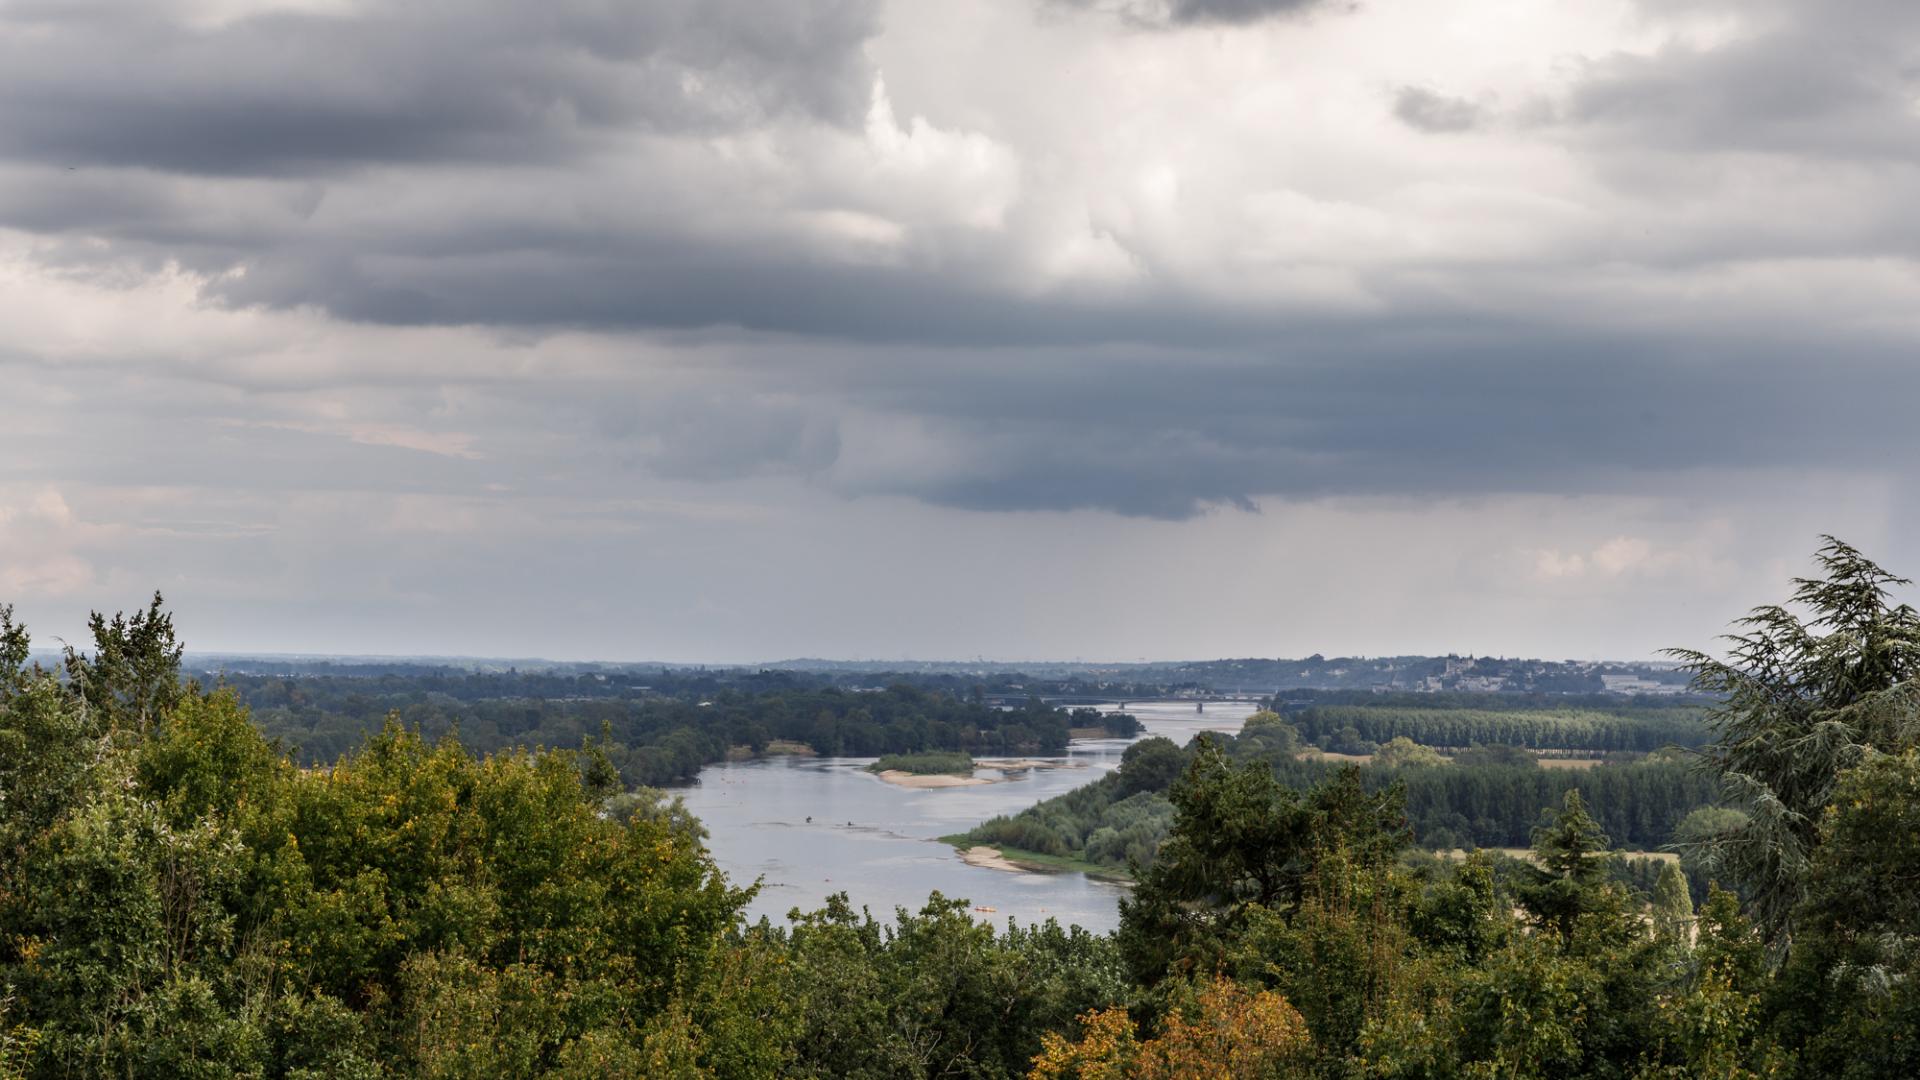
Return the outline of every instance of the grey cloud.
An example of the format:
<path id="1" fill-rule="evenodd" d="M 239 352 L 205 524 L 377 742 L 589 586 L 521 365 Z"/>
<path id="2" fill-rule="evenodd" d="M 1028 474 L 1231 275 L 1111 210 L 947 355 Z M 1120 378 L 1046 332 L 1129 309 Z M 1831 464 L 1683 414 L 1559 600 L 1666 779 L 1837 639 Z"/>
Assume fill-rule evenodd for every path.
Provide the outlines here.
<path id="1" fill-rule="evenodd" d="M 1322 6 L 1327 0 L 1171 0 L 1169 18 L 1175 23 L 1213 23 L 1244 24 L 1280 15 L 1296 13 L 1317 6 Z"/>
<path id="2" fill-rule="evenodd" d="M 888 495 L 976 511 L 1096 510 L 1171 521 L 1268 497 L 1403 496 L 1423 499 L 1508 494 L 1642 493 L 1690 470 L 1830 469 L 1859 474 L 1920 460 L 1920 434 L 1907 417 L 1920 380 L 1904 345 L 1838 329 L 1598 332 L 1575 326 L 1457 318 L 1303 327 L 1264 346 L 1175 351 L 1139 345 L 1002 350 L 738 342 L 691 357 L 667 376 L 648 368 L 574 378 L 557 371 L 528 382 L 489 375 L 465 383 L 460 413 L 442 418 L 435 397 L 381 385 L 320 391 L 369 424 L 476 432 L 473 458 L 437 455 L 296 426 L 303 412 L 280 413 L 260 399 L 154 375 L 129 382 L 104 369 L 48 368 L 0 355 L 8 387 L 61 386 L 83 377 L 98 390 L 60 412 L 60 430 L 89 432 L 62 461 L 66 476 L 91 483 L 165 485 L 186 477 L 239 492 L 359 490 L 480 495 L 483 483 L 591 502 L 644 476 L 702 485 L 801 476 L 849 496 Z M 1 456 L 0 480 L 31 481 L 35 456 Z M 147 410 L 153 423 L 128 427 L 121 418 Z"/>
<path id="3" fill-rule="evenodd" d="M 1777 4 L 1729 10 L 1752 17 L 1749 31 L 1705 46 L 1675 44 L 1648 55 L 1617 56 L 1593 61 L 1554 120 L 1599 133 L 1620 144 L 1696 154 L 1715 151 L 1818 155 L 1829 160 L 1899 158 L 1911 160 L 1920 150 L 1920 118 L 1912 106 L 1920 91 L 1920 7 L 1897 0 L 1871 0 L 1842 4 L 1787 0 Z"/>
<path id="4" fill-rule="evenodd" d="M 1255 354 L 1229 350 L 1211 357 L 1128 351 L 1061 349 L 962 365 L 877 357 L 827 373 L 804 368 L 814 392 L 865 412 L 911 418 L 938 449 L 910 464 L 861 470 L 860 454 L 886 458 L 888 449 L 846 440 L 835 475 L 850 494 L 890 493 L 966 509 L 1008 511 L 1090 508 L 1143 517 L 1181 520 L 1219 504 L 1245 506 L 1262 497 L 1305 498 L 1359 494 L 1424 498 L 1526 493 L 1562 495 L 1642 492 L 1666 478 L 1697 469 L 1876 468 L 1920 458 L 1920 434 L 1905 419 L 1907 401 L 1920 396 L 1920 377 L 1900 345 L 1809 328 L 1764 342 L 1738 331 L 1689 337 L 1455 319 L 1447 326 L 1307 330 Z M 774 386 L 797 386 L 798 376 L 770 363 L 756 377 Z M 1817 370 L 1804 361 L 1815 354 L 1830 358 Z M 1856 388 L 1867 383 L 1884 391 L 1863 397 Z"/>
<path id="5" fill-rule="evenodd" d="M 210 29 L 187 25 L 154 0 L 82 6 L 36 5 L 0 13 L 0 153 L 54 164 L 136 166 L 193 174 L 287 175 L 379 163 L 452 161 L 525 162 L 583 150 L 609 131 L 727 130 L 791 113 L 839 124 L 861 116 L 872 79 L 860 46 L 877 28 L 874 0 L 819 0 L 767 5 L 745 0 L 661 0 L 640 4 L 607 4 L 586 0 L 380 3 L 350 15 L 261 14 Z"/>
<path id="6" fill-rule="evenodd" d="M 893 266 L 824 261 L 803 245 L 766 237 L 690 236 L 674 191 L 596 183 L 584 189 L 556 171 L 517 170 L 508 176 L 448 176 L 448 204 L 422 207 L 419 217 L 383 216 L 358 221 L 331 206 L 356 193 L 318 194 L 307 181 L 225 181 L 215 194 L 140 173 L 10 175 L 0 169 L 0 223 L 75 240 L 43 250 L 40 261 L 82 268 L 102 258 L 94 238 L 111 239 L 115 256 L 155 268 L 173 261 L 216 278 L 207 285 L 208 297 L 236 307 L 319 307 L 351 321 L 399 325 L 481 324 L 547 331 L 571 327 L 684 330 L 722 327 L 863 341 L 993 345 L 1091 343 L 1135 340 L 1171 344 L 1248 341 L 1272 331 L 1268 316 L 1149 295 L 1121 308 L 1101 301 L 1012 296 L 991 281 L 992 265 Z M 469 211 L 455 200 L 480 189 L 488 193 Z"/>
<path id="7" fill-rule="evenodd" d="M 1318 7 L 1352 6 L 1348 0 L 1049 0 L 1054 3 L 1072 7 L 1113 12 L 1130 20 L 1151 25 L 1245 25 L 1277 17 L 1300 14 Z"/>
<path id="8" fill-rule="evenodd" d="M 559 5 L 427 3 L 360 17 L 269 16 L 195 32 L 121 4 L 94 3 L 28 34 L 0 35 L 18 63 L 1 63 L 0 152 L 35 160 L 94 141 L 103 160 L 152 167 L 69 171 L 42 164 L 0 168 L 0 223 L 75 242 L 43 248 L 41 259 L 97 260 L 103 238 L 115 257 L 221 275 L 208 294 L 236 306 L 319 307 L 348 320 L 397 324 L 484 324 L 540 330 L 580 326 L 648 330 L 729 327 L 858 341 L 1001 346 L 1125 342 L 1191 347 L 1255 345 L 1297 324 L 1147 277 L 1116 299 L 1037 295 L 1006 288 L 1001 253 L 918 226 L 940 258 L 867 264 L 826 258 L 803 241 L 726 228 L 722 206 L 750 214 L 777 178 L 720 188 L 670 156 L 572 162 L 585 131 L 770 122 L 792 107 L 810 117 L 847 116 L 864 101 L 872 73 L 858 47 L 878 17 L 869 2 L 779 5 L 678 2 L 612 7 L 571 0 Z M 1694 77 L 1700 57 L 1676 55 L 1596 66 L 1576 97 L 1588 128 L 1664 100 L 1651 63 Z M 1395 100 L 1400 120 L 1432 130 L 1456 129 L 1472 119 L 1472 104 L 1409 86 Z M 627 93 L 633 84 L 699 72 L 718 79 L 713 95 Z M 1909 249 L 1914 239 L 1879 216 L 1835 243 Z M 280 133 L 229 140 L 222 112 L 242 112 Z M 1178 8 L 1194 18 L 1288 6 L 1245 3 Z M 1762 232 L 1739 225 L 1715 245 L 1763 247 Z M 376 180 L 329 172 L 346 162 L 382 167 Z M 322 115 L 344 142 L 300 127 L 301 118 Z M 96 47 L 111 61 L 88 67 L 72 59 Z M 3 17 L 51 20 L 56 4 Z M 185 175 L 252 170 L 287 174 L 252 177 Z M 1656 259 L 1654 250 L 1626 250 L 1607 257 Z M 96 78 L 100 66 L 124 67 L 124 78 Z M 1846 71 L 1844 57 L 1828 56 L 1821 70 Z M 407 213 L 380 207 L 417 199 Z"/>
<path id="9" fill-rule="evenodd" d="M 215 293 L 233 304 L 283 306 L 317 302 L 345 318 L 395 324 L 451 324 L 481 322 L 527 327 L 585 326 L 690 330 L 721 327 L 877 342 L 922 342 L 983 346 L 1146 341 L 1171 344 L 1245 341 L 1271 332 L 1270 321 L 1240 313 L 1148 299 L 1123 311 L 1104 305 L 1012 297 L 953 275 L 880 267 L 817 265 L 796 252 L 692 248 L 675 236 L 657 233 L 623 250 L 570 250 L 560 248 L 502 252 L 462 259 L 396 260 L 390 264 L 348 253 L 324 260 L 270 255 L 255 260 L 246 276 L 217 282 Z"/>
<path id="10" fill-rule="evenodd" d="M 812 475 L 831 467 L 841 451 L 839 431 L 832 417 L 785 402 L 766 400 L 738 388 L 701 393 L 631 394 L 625 400 L 595 404 L 596 429 L 613 443 L 615 457 L 666 479 L 710 482 L 766 475 Z"/>
<path id="11" fill-rule="evenodd" d="M 1432 133 L 1455 133 L 1471 130 L 1481 122 L 1481 108 L 1476 104 L 1466 99 L 1444 95 L 1425 87 L 1405 86 L 1396 93 L 1393 110 L 1398 120 L 1417 130 Z"/>

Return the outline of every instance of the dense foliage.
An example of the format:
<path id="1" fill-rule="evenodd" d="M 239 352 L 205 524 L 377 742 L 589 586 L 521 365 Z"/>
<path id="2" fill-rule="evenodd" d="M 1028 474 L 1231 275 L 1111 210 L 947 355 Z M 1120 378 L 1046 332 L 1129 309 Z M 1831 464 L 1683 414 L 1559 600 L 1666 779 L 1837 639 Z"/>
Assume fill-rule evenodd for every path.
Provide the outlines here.
<path id="1" fill-rule="evenodd" d="M 725 676 L 654 673 L 645 686 L 616 676 L 502 673 L 481 674 L 441 671 L 371 675 L 231 676 L 227 682 L 270 737 L 281 739 L 308 765 L 329 762 L 383 726 L 390 716 L 433 739 L 452 733 L 477 754 L 523 747 L 578 748 L 595 739 L 628 783 L 657 786 L 687 779 L 738 747 L 757 754 L 773 743 L 799 744 L 823 755 L 869 756 L 944 751 L 990 755 L 1060 752 L 1074 727 L 1087 725 L 1091 710 L 1068 711 L 1029 699 L 1023 708 L 998 709 L 968 693 L 929 689 L 907 683 L 866 690 L 821 685 L 788 673 L 751 673 Z M 1121 730 L 1131 731 L 1132 717 L 1112 721 Z"/>
<path id="2" fill-rule="evenodd" d="M 1414 841 L 1426 848 L 1526 847 L 1543 809 L 1561 804 L 1568 791 L 1576 791 L 1618 845 L 1650 851 L 1675 841 L 1687 815 L 1715 801 L 1717 785 L 1686 762 L 1668 756 L 1600 765 L 1586 769 L 1544 769 L 1525 752 L 1465 754 L 1450 765 L 1422 746 L 1390 744 L 1385 754 L 1358 774 L 1368 791 L 1398 786 Z M 1157 737 L 1133 744 L 1114 774 L 1013 815 L 995 818 L 967 833 L 967 841 L 1071 859 L 1111 873 L 1151 865 L 1175 818 L 1169 789 L 1198 751 Z M 1209 736 L 1218 751 L 1232 760 L 1262 763 L 1284 786 L 1301 791 L 1326 781 L 1341 766 L 1309 754 L 1302 758 L 1295 730 L 1280 716 L 1267 711 L 1250 718 L 1239 736 Z"/>
<path id="3" fill-rule="evenodd" d="M 875 772 L 897 771 L 920 775 L 949 774 L 971 774 L 975 766 L 974 759 L 967 753 L 935 752 L 916 754 L 881 756 L 869 769 Z"/>
<path id="4" fill-rule="evenodd" d="M 1052 925 L 996 931 L 976 924 L 964 902 L 937 897 L 885 927 L 839 900 L 784 927 L 742 925 L 739 912 L 752 891 L 728 884 L 705 855 L 697 826 L 653 801 L 624 794 L 601 746 L 578 752 L 503 751 L 483 757 L 391 722 L 328 768 L 304 768 L 257 732 L 233 692 L 204 693 L 175 680 L 171 626 L 157 604 L 133 620 L 96 625 L 96 652 L 70 656 L 65 679 L 23 668 L 26 634 L 0 615 L 0 1077 L 690 1077 L 1019 1075 L 1041 1049 L 1043 1037 L 1126 992 L 1112 941 Z"/>
<path id="5" fill-rule="evenodd" d="M 1558 1080 L 1863 1080 L 1920 1075 L 1920 713 L 1913 612 L 1886 599 L 1896 580 L 1834 543 L 1820 578 L 1801 583 L 1798 618 L 1767 608 L 1725 661 L 1694 657 L 1704 684 L 1728 691 L 1703 762 L 1732 805 L 1697 809 L 1677 825 L 1697 859 L 1741 888 L 1694 897 L 1671 861 L 1622 869 L 1603 789 L 1570 785 L 1534 820 L 1527 857 L 1408 858 L 1419 778 L 1484 769 L 1555 776 L 1531 766 L 1437 764 L 1403 747 L 1397 767 L 1297 761 L 1297 734 L 1280 716 L 1262 717 L 1236 740 L 1140 741 L 1104 785 L 1108 807 L 1163 801 L 1168 827 L 1108 937 L 1047 925 L 999 930 L 976 924 L 965 901 L 938 896 L 884 925 L 840 898 L 777 925 L 740 920 L 749 893 L 717 873 L 682 810 L 622 787 L 608 747 L 484 754 L 390 723 L 328 767 L 304 767 L 257 731 L 236 695 L 179 684 L 171 623 L 157 605 L 129 619 L 96 620 L 92 653 L 71 653 L 60 673 L 25 667 L 26 635 L 0 607 L 0 1079 L 72 1077 L 932 1077 Z"/>

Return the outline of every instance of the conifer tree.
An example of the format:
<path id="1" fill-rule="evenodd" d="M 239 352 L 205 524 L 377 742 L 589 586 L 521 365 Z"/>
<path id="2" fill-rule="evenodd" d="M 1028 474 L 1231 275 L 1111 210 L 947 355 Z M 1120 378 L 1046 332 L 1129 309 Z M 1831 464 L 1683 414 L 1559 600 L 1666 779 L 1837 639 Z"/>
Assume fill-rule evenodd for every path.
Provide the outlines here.
<path id="1" fill-rule="evenodd" d="M 1755 922 L 1779 957 L 1791 943 L 1795 911 L 1802 899 L 1821 820 L 1843 773 L 1876 752 L 1898 753 L 1915 745 L 1920 725 L 1920 612 L 1891 600 L 1890 588 L 1912 584 L 1886 571 L 1847 544 L 1828 535 L 1818 553 L 1819 577 L 1795 579 L 1792 603 L 1806 612 L 1805 618 L 1783 605 L 1760 606 L 1739 622 L 1725 661 L 1696 650 L 1669 650 L 1694 671 L 1694 689 L 1723 698 L 1710 718 L 1718 739 L 1704 751 L 1703 766 L 1719 779 L 1725 800 L 1748 815 L 1695 842 L 1690 853 L 1705 868 L 1738 884 L 1749 899 Z"/>
<path id="2" fill-rule="evenodd" d="M 1609 839 L 1591 817 L 1577 789 L 1568 790 L 1558 811 L 1547 811 L 1546 822 L 1535 831 L 1534 853 L 1539 866 L 1534 872 L 1534 879 L 1517 890 L 1522 905 L 1543 928 L 1555 930 L 1564 945 L 1571 941 L 1579 916 L 1601 909 L 1606 888 L 1604 861 Z"/>

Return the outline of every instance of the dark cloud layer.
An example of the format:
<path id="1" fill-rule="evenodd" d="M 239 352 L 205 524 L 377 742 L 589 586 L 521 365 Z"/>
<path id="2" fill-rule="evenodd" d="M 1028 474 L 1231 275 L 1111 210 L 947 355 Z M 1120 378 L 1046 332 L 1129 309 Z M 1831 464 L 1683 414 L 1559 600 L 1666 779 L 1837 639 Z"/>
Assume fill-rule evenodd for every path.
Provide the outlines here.
<path id="1" fill-rule="evenodd" d="M 1920 433 L 1904 421 L 1908 400 L 1920 395 L 1920 376 L 1899 347 L 1807 334 L 1773 341 L 1669 342 L 1648 334 L 1579 334 L 1533 326 L 1487 324 L 1453 329 L 1451 343 L 1411 349 L 1368 335 L 1329 337 L 1286 354 L 1210 363 L 1168 358 L 1056 357 L 1023 370 L 966 371 L 926 379 L 872 369 L 839 392 L 927 419 L 953 454 L 936 467 L 902 473 L 874 488 L 970 509 L 1030 510 L 1077 507 L 1172 520 L 1266 496 L 1309 498 L 1355 494 L 1411 497 L 1635 492 L 1683 470 L 1855 469 L 1920 459 Z M 1840 371 L 1808 367 L 1806 356 L 1847 354 Z"/>
<path id="2" fill-rule="evenodd" d="M 1175 23 L 1209 23 L 1244 24 L 1279 15 L 1294 13 L 1325 4 L 1329 0 L 1171 0 L 1169 18 Z"/>
<path id="3" fill-rule="evenodd" d="M 1277 17 L 1299 14 L 1315 8 L 1341 6 L 1344 0 L 1046 0 L 1053 3 L 1080 8 L 1114 12 L 1128 19 L 1149 24 L 1175 26 L 1208 25 L 1246 25 Z"/>
<path id="4" fill-rule="evenodd" d="M 303 175 L 353 166 L 448 161 L 530 163 L 584 151 L 610 131 L 726 130 L 790 112 L 842 124 L 862 115 L 871 79 L 859 47 L 875 31 L 876 6 L 866 0 L 818 0 L 773 5 L 737 0 L 659 0 L 637 3 L 418 0 L 350 14 L 260 14 L 211 28 L 190 25 L 153 0 L 120 3 L 15 5 L 0 12 L 0 147 L 9 157 L 66 166 L 112 165 L 214 175 Z"/>

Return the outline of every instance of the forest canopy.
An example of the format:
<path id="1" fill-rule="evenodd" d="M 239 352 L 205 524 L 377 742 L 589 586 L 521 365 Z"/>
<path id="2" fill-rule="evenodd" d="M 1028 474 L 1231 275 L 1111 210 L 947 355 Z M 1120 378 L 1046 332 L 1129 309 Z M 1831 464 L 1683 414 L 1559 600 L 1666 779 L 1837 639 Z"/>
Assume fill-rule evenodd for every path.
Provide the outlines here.
<path id="1" fill-rule="evenodd" d="M 630 785 L 658 786 L 688 779 L 738 748 L 755 755 L 778 743 L 829 756 L 874 756 L 945 751 L 987 756 L 1061 752 L 1075 727 L 1109 722 L 1124 733 L 1138 727 L 1128 718 L 1089 717 L 1091 710 L 1056 708 L 1030 697 L 1017 708 L 998 708 L 957 687 L 926 687 L 899 680 L 883 687 L 851 689 L 784 674 L 651 675 L 643 685 L 636 678 L 520 672 L 480 674 L 431 669 L 376 676 L 224 674 L 220 678 L 268 735 L 294 748 L 304 764 L 327 764 L 393 719 L 433 740 L 454 732 L 467 749 L 483 754 L 516 747 L 575 749 L 594 741 Z"/>

